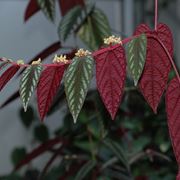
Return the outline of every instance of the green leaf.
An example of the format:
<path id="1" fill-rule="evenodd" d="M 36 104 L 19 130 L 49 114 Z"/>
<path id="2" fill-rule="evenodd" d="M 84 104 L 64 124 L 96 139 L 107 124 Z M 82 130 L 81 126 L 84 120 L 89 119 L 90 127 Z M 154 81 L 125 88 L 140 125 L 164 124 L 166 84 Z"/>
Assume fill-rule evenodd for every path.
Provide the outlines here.
<path id="1" fill-rule="evenodd" d="M 126 155 L 126 154 L 119 144 L 114 141 L 109 140 L 105 140 L 104 143 L 112 152 L 113 154 L 117 156 L 117 157 L 126 168 L 129 169 L 129 166 L 128 161 Z"/>
<path id="2" fill-rule="evenodd" d="M 131 75 L 134 80 L 135 86 L 136 86 L 140 78 L 144 68 L 146 56 L 147 39 L 145 34 L 143 34 L 136 38 L 135 38 L 129 42 L 127 52 L 128 68 Z"/>
<path id="3" fill-rule="evenodd" d="M 110 26 L 108 20 L 106 16 L 100 9 L 94 8 L 92 13 L 87 17 L 85 22 L 79 30 L 78 33 L 78 35 L 83 42 L 92 50 L 98 49 L 103 43 L 103 39 L 111 35 L 111 31 Z"/>
<path id="4" fill-rule="evenodd" d="M 11 159 L 14 166 L 16 166 L 19 162 L 25 158 L 26 154 L 26 150 L 23 146 L 22 148 L 18 148 L 14 149 L 11 155 Z"/>
<path id="5" fill-rule="evenodd" d="M 21 108 L 19 113 L 21 118 L 21 120 L 23 124 L 26 128 L 29 128 L 31 125 L 34 119 L 34 115 L 33 108 L 32 107 L 28 107 L 27 109 L 27 113 L 26 111 L 25 113 L 23 108 Z"/>
<path id="6" fill-rule="evenodd" d="M 94 60 L 91 56 L 87 56 L 85 57 L 80 57 L 82 58 L 75 57 L 72 62 L 69 66 L 65 75 L 65 81 L 64 79 L 65 87 L 65 91 L 68 103 L 69 108 L 74 120 L 75 123 L 84 103 L 85 98 L 87 94 L 88 89 L 92 78 L 93 72 Z"/>
<path id="7" fill-rule="evenodd" d="M 95 166 L 96 165 L 96 161 L 90 161 L 92 160 L 88 161 L 87 163 L 82 166 L 82 167 L 78 172 L 75 178 L 75 180 L 83 180 L 88 174 Z"/>
<path id="8" fill-rule="evenodd" d="M 65 41 L 73 30 L 74 26 L 77 24 L 78 20 L 82 16 L 83 10 L 84 9 L 80 6 L 76 6 L 70 10 L 61 20 L 58 28 L 58 33 L 61 40 Z"/>
<path id="9" fill-rule="evenodd" d="M 36 87 L 41 73 L 43 68 L 42 65 L 38 64 L 40 65 L 32 65 L 27 68 L 24 72 L 21 79 L 20 84 L 20 96 L 23 103 L 24 109 L 26 112 L 28 104 L 31 97 Z"/>
<path id="10" fill-rule="evenodd" d="M 47 18 L 53 22 L 54 22 L 55 16 L 55 0 L 37 0 L 38 5 L 39 5 L 43 12 L 46 16 Z"/>
<path id="11" fill-rule="evenodd" d="M 49 138 L 49 133 L 48 129 L 45 125 L 41 124 L 43 125 L 39 125 L 35 127 L 34 132 L 34 138 L 39 141 L 42 142 L 44 142 L 48 140 Z"/>

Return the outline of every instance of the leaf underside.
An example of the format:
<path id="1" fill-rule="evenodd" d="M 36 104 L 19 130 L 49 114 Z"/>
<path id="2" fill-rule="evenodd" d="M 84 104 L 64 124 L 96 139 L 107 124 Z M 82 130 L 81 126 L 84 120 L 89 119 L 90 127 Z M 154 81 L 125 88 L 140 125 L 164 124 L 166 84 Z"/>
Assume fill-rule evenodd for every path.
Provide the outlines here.
<path id="1" fill-rule="evenodd" d="M 139 84 L 140 90 L 144 97 L 155 113 L 157 113 L 157 108 L 160 102 L 162 96 L 167 84 L 168 78 L 169 73 L 171 69 L 171 64 L 167 55 L 165 51 L 158 41 L 154 38 L 149 37 L 148 39 L 147 46 L 147 54 L 146 61 L 143 73 L 139 82 Z M 143 33 L 154 35 L 155 37 L 160 38 L 169 51 L 171 55 L 172 52 L 173 54 L 172 38 L 171 33 L 167 26 L 163 24 L 159 24 L 158 26 L 158 30 L 156 31 L 151 31 L 147 25 L 142 24 L 136 29 L 135 34 L 137 35 Z M 170 42 L 169 44 L 167 43 Z"/>
<path id="2" fill-rule="evenodd" d="M 69 66 L 65 75 L 65 81 L 64 79 L 65 87 L 65 91 L 68 104 L 69 108 L 74 120 L 75 123 L 82 107 L 89 88 L 93 73 L 94 60 L 93 59 L 91 56 L 86 56 L 88 57 L 78 58 L 74 58 L 72 62 Z"/>
<path id="3" fill-rule="evenodd" d="M 172 80 L 169 85 L 166 94 L 166 109 L 168 120 L 168 124 L 171 138 L 173 146 L 177 161 L 178 161 L 178 165 L 180 166 L 180 130 L 179 132 L 180 126 L 180 83 L 177 78 L 176 78 Z"/>
<path id="4" fill-rule="evenodd" d="M 20 66 L 18 65 L 13 65 L 7 69 L 0 77 L 0 91 L 4 88 L 6 84 L 10 81 L 20 68 Z"/>
<path id="5" fill-rule="evenodd" d="M 63 66 L 53 67 L 48 67 L 43 71 L 39 80 L 38 86 L 37 89 L 37 96 L 38 108 L 41 120 L 43 120 L 47 113 L 52 103 L 54 98 L 57 93 L 59 87 L 65 70 L 65 65 L 61 65 Z"/>
<path id="6" fill-rule="evenodd" d="M 120 104 L 123 95 L 124 85 L 125 87 L 126 69 L 126 61 L 124 49 L 122 46 L 117 47 L 117 48 L 109 50 L 109 48 L 103 53 L 95 57 L 96 61 L 96 75 L 97 87 L 101 97 L 106 107 L 112 118 L 113 119 L 114 119 Z"/>

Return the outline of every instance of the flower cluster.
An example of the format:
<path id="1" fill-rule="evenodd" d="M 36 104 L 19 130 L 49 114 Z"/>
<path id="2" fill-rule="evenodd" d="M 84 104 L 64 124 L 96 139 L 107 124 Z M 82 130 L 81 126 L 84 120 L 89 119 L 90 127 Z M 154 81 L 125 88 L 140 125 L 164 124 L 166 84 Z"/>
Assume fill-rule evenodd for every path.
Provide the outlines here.
<path id="1" fill-rule="evenodd" d="M 75 55 L 78 57 L 82 57 L 86 56 L 91 55 L 91 52 L 87 50 L 79 49 Z"/>
<path id="2" fill-rule="evenodd" d="M 111 44 L 122 44 L 122 41 L 120 37 L 117 37 L 113 35 L 107 38 L 104 38 L 104 44 L 110 45 Z"/>
<path id="3" fill-rule="evenodd" d="M 56 54 L 53 60 L 53 63 L 65 63 L 65 64 L 69 62 L 67 59 L 68 58 L 64 55 L 62 55 L 58 56 Z"/>
<path id="4" fill-rule="evenodd" d="M 41 64 L 41 60 L 40 57 L 37 61 L 33 61 L 32 64 L 33 65 L 37 65 Z"/>

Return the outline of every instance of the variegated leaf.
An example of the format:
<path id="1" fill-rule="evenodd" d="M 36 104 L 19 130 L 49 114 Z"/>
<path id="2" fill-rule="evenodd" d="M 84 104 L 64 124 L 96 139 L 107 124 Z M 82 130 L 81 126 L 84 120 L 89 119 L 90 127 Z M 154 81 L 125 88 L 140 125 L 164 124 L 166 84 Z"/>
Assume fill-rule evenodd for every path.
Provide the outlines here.
<path id="1" fill-rule="evenodd" d="M 129 42 L 127 52 L 127 56 L 128 68 L 131 75 L 134 80 L 135 86 L 136 86 L 140 78 L 144 68 L 146 56 L 147 43 L 147 39 L 145 34 L 143 34 L 136 38 L 135 38 Z"/>
<path id="2" fill-rule="evenodd" d="M 83 105 L 85 98 L 87 94 L 88 88 L 90 84 L 93 73 L 93 69 L 94 61 L 92 57 L 91 56 L 88 56 L 84 57 L 80 57 L 82 58 L 75 57 L 72 62 L 69 66 L 65 75 L 65 91 L 68 103 L 69 108 L 74 120 L 74 122 L 76 122 L 78 115 Z"/>
<path id="3" fill-rule="evenodd" d="M 23 73 L 22 78 L 20 82 L 20 96 L 23 103 L 24 109 L 26 112 L 28 104 L 31 97 L 38 83 L 41 72 L 43 68 L 42 65 L 38 64 L 40 65 L 32 65 L 27 68 Z"/>
<path id="4" fill-rule="evenodd" d="M 52 21 L 54 21 L 55 15 L 55 0 L 37 0 L 38 4 L 42 10 L 45 15 L 46 15 L 46 17 Z"/>

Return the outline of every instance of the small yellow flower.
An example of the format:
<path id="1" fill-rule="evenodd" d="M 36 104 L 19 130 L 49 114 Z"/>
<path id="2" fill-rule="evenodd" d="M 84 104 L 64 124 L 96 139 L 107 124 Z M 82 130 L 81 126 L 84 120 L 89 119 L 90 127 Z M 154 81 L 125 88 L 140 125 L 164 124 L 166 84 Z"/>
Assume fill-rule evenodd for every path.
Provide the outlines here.
<path id="1" fill-rule="evenodd" d="M 37 61 L 33 61 L 32 64 L 33 65 L 37 65 L 41 64 L 41 60 L 40 57 Z"/>
<path id="2" fill-rule="evenodd" d="M 111 44 L 122 44 L 122 42 L 121 37 L 117 37 L 113 35 L 107 38 L 104 38 L 104 44 L 110 45 Z"/>
<path id="3" fill-rule="evenodd" d="M 24 65 L 24 63 L 25 65 L 24 60 L 20 60 L 22 59 L 18 60 L 17 59 L 17 64 L 20 65 Z"/>
<path id="4" fill-rule="evenodd" d="M 53 63 L 65 63 L 65 64 L 69 62 L 67 59 L 66 55 L 62 55 L 58 56 L 56 54 L 53 60 Z"/>
<path id="5" fill-rule="evenodd" d="M 75 55 L 78 57 L 82 57 L 86 56 L 91 55 L 91 52 L 87 50 L 81 49 L 79 49 Z"/>

